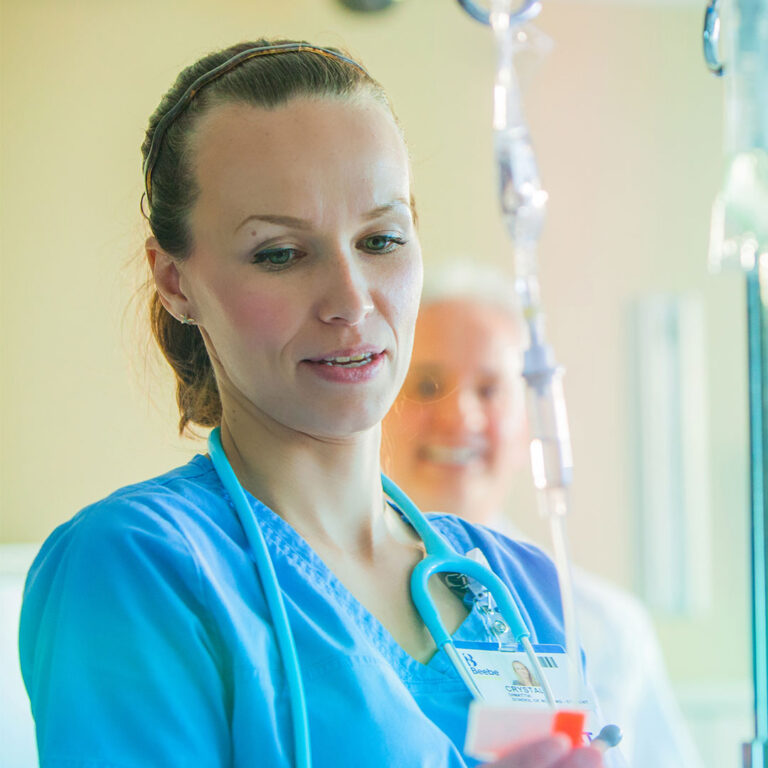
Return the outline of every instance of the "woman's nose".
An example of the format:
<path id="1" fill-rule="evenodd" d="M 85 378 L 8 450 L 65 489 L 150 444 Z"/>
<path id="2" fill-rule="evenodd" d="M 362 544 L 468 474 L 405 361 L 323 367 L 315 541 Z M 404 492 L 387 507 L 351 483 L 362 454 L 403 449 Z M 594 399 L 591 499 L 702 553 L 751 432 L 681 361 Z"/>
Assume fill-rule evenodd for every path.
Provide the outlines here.
<path id="1" fill-rule="evenodd" d="M 322 322 L 350 325 L 357 325 L 373 312 L 374 304 L 368 279 L 364 272 L 362 265 L 358 264 L 353 255 L 338 253 L 328 263 L 328 272 L 322 284 L 323 290 L 319 305 L 319 315 Z"/>

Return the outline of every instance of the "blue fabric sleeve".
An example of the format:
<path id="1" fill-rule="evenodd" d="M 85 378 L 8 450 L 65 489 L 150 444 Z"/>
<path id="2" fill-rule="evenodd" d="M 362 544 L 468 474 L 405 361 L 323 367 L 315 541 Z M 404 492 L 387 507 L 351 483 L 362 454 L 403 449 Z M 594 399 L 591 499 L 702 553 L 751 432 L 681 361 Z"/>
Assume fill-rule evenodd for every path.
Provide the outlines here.
<path id="1" fill-rule="evenodd" d="M 20 629 L 21 663 L 35 718 L 41 767 L 192 768 L 229 765 L 231 750 L 227 713 L 231 707 L 224 684 L 215 631 L 208 625 L 198 567 L 180 530 L 160 515 L 136 505 L 106 501 L 83 511 L 69 526 L 54 533 L 42 549 L 28 577 Z"/>

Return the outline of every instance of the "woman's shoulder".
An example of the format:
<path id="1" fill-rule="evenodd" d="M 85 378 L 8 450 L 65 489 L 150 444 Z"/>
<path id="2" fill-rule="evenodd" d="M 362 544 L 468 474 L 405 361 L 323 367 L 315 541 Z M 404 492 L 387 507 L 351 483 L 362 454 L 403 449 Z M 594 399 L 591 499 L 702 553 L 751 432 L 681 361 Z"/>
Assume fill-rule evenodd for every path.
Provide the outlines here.
<path id="1" fill-rule="evenodd" d="M 182 514 L 209 504 L 211 499 L 222 498 L 222 490 L 209 459 L 199 453 L 187 463 L 155 477 L 121 487 L 103 498 L 86 506 L 57 530 L 77 527 L 108 526 L 125 527 L 164 518 L 172 521 Z"/>
<path id="2" fill-rule="evenodd" d="M 172 560 L 174 553 L 188 556 L 203 529 L 225 525 L 228 517 L 228 504 L 207 457 L 199 455 L 186 464 L 151 479 L 125 486 L 82 509 L 69 520 L 58 526 L 46 539 L 31 568 L 28 582 L 44 571 L 58 570 L 73 561 L 91 561 L 103 568 L 115 565 L 126 558 L 137 560 L 143 552 L 162 553 L 164 560 Z"/>
<path id="3" fill-rule="evenodd" d="M 210 460 L 202 454 L 197 454 L 187 463 L 152 478 L 121 487 L 102 499 L 86 507 L 82 512 L 122 505 L 135 506 L 162 506 L 163 502 L 171 499 L 195 501 L 214 492 L 220 493 L 221 487 Z"/>

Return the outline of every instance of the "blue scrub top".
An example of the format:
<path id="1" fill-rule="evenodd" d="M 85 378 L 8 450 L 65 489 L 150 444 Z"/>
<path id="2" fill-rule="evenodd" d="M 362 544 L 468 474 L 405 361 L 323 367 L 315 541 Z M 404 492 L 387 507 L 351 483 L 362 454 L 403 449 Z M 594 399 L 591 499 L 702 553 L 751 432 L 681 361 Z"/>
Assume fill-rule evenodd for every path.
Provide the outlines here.
<path id="1" fill-rule="evenodd" d="M 21 667 L 36 722 L 41 766 L 122 768 L 287 767 L 294 763 L 290 701 L 268 610 L 244 533 L 209 459 L 198 454 L 190 463 L 155 479 L 121 489 L 58 527 L 44 544 L 28 575 L 20 627 Z M 306 694 L 314 765 L 318 768 L 353 766 L 453 768 L 478 764 L 463 754 L 469 696 L 462 681 L 441 650 L 425 665 L 410 657 L 371 613 L 344 586 L 295 530 L 258 500 L 248 496 L 270 550 L 296 642 Z M 479 547 L 497 575 L 509 586 L 535 643 L 563 644 L 559 596 L 553 564 L 538 549 L 448 515 L 430 515 L 431 522 L 461 554 Z M 463 640 L 492 640 L 477 609 L 472 611 L 453 637 Z"/>

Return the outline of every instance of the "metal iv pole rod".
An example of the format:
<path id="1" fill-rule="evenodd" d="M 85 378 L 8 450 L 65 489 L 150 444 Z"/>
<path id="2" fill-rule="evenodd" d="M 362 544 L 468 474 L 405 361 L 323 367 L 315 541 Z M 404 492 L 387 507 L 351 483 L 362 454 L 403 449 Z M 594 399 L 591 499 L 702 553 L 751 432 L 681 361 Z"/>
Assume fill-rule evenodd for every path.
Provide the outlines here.
<path id="1" fill-rule="evenodd" d="M 761 267 L 757 266 L 747 274 L 747 303 L 748 325 L 751 492 L 751 560 L 752 594 L 754 713 L 755 739 L 743 745 L 744 768 L 768 768 L 768 615 L 766 609 L 768 597 L 768 507 L 766 458 L 768 454 L 768 362 L 766 357 L 767 325 L 765 280 L 761 281 L 759 273 Z"/>

